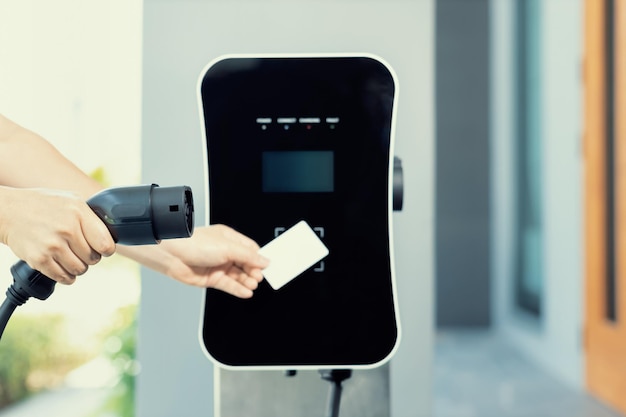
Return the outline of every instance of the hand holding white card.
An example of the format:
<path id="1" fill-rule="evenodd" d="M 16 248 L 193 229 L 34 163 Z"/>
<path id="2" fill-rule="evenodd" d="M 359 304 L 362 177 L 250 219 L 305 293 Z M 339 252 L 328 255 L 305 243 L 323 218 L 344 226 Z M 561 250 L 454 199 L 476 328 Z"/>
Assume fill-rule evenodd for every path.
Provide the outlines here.
<path id="1" fill-rule="evenodd" d="M 261 248 L 259 253 L 270 260 L 270 265 L 262 271 L 266 279 L 272 288 L 276 290 L 288 283 L 310 267 L 328 255 L 329 251 L 309 225 L 303 220 L 292 227 Z"/>

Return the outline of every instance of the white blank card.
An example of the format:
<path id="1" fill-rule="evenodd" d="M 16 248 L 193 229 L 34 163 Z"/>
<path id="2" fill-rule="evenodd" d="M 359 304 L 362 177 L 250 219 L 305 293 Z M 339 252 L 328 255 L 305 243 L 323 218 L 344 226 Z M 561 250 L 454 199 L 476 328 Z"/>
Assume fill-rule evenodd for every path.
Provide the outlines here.
<path id="1" fill-rule="evenodd" d="M 263 272 L 265 278 L 273 289 L 277 290 L 298 276 L 310 267 L 321 260 L 328 255 L 329 251 L 317 235 L 306 222 L 302 220 L 292 227 L 261 248 L 259 253 L 270 260 L 270 265 Z"/>

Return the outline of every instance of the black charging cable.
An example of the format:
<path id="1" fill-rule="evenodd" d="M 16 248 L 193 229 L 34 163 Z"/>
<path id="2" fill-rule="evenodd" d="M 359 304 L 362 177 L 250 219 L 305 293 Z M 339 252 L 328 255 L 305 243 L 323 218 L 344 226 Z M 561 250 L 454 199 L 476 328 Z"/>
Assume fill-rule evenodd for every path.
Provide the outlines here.
<path id="1" fill-rule="evenodd" d="M 14 283 L 6 290 L 6 298 L 0 306 L 0 339 L 11 316 L 16 308 L 24 304 L 31 296 L 41 300 L 46 300 L 54 291 L 56 282 L 38 271 L 32 272 L 33 271 L 25 262 L 19 262 L 11 267 Z"/>

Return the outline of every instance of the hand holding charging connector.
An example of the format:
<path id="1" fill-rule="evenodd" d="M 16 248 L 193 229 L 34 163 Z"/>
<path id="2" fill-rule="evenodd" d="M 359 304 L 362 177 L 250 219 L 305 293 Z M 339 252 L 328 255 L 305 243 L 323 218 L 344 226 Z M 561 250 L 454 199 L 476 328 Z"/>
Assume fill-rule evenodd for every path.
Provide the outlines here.
<path id="1" fill-rule="evenodd" d="M 194 226 L 194 210 L 192 192 L 188 186 L 170 187 L 163 187 L 154 184 L 140 186 L 112 188 L 104 190 L 90 198 L 87 203 L 107 227 L 115 242 L 126 245 L 139 245 L 159 243 L 163 239 L 191 237 Z M 30 267 L 23 261 L 19 261 L 11 269 L 14 281 L 7 291 L 7 298 L 0 307 L 0 337 L 14 309 L 27 301 L 30 296 L 44 300 L 52 294 L 56 282 Z"/>

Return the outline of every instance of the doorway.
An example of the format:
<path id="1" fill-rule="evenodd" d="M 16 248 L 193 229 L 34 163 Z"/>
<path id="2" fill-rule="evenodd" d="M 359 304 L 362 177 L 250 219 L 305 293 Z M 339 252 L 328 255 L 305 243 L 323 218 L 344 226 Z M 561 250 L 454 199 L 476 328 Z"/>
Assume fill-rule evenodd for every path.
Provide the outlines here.
<path id="1" fill-rule="evenodd" d="M 622 394 L 626 388 L 626 257 L 622 256 L 626 242 L 626 124 L 620 114 L 624 113 L 626 104 L 626 0 L 585 0 L 585 136 L 586 175 L 585 179 L 586 237 L 586 310 L 585 314 L 586 384 L 592 394 L 621 412 L 626 413 L 626 397 Z"/>

